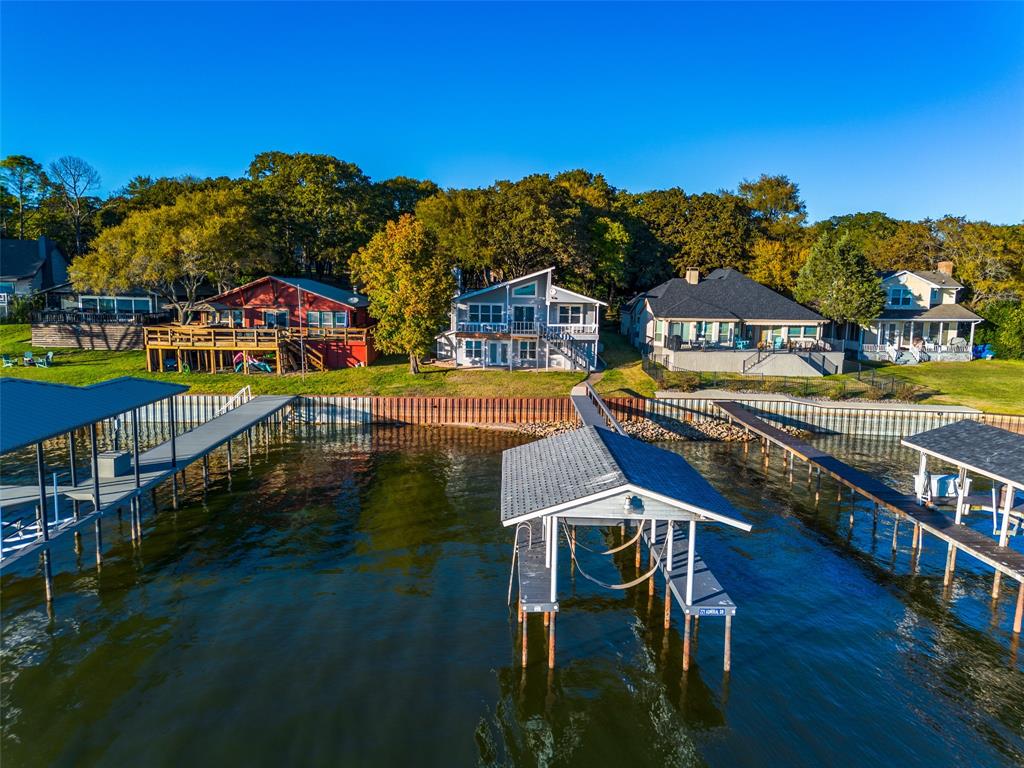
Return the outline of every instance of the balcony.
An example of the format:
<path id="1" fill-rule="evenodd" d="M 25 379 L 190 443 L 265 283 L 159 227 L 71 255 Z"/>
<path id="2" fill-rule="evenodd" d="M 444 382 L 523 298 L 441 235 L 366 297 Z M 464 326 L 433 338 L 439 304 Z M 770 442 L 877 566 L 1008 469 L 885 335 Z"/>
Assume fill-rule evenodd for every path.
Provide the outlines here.
<path id="1" fill-rule="evenodd" d="M 368 328 L 228 328 L 204 326 L 180 326 L 168 325 L 145 328 L 145 343 L 146 347 L 167 348 L 217 349 L 231 350 L 248 349 L 277 350 L 281 343 L 302 338 L 312 341 L 340 341 L 345 344 L 366 345 Z"/>
<path id="2" fill-rule="evenodd" d="M 547 326 L 566 335 L 577 336 L 598 335 L 598 324 L 558 323 L 552 323 Z"/>
<path id="3" fill-rule="evenodd" d="M 502 334 L 508 334 L 510 329 L 508 322 L 471 322 L 459 321 L 456 325 L 456 331 L 460 333 Z"/>

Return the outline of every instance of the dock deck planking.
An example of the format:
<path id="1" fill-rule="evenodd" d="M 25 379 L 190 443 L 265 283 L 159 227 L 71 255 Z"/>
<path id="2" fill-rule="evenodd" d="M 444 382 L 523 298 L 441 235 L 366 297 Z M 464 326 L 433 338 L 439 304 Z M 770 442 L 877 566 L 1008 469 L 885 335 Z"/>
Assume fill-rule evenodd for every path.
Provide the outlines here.
<path id="1" fill-rule="evenodd" d="M 517 536 L 522 536 L 518 552 L 519 599 L 523 611 L 527 613 L 558 611 L 558 602 L 552 603 L 550 597 L 552 570 L 546 565 L 546 540 L 543 533 L 545 526 L 537 526 L 542 530 L 530 539 L 526 528 L 521 528 Z"/>
<path id="2" fill-rule="evenodd" d="M 656 564 L 660 566 L 660 571 L 666 580 L 673 597 L 685 614 L 696 616 L 735 616 L 736 606 L 699 554 L 695 551 L 693 585 L 693 604 L 686 604 L 686 581 L 688 569 L 688 537 L 684 525 L 673 526 L 673 542 L 670 572 L 661 554 L 668 528 L 667 522 L 660 521 L 655 525 L 656 541 L 652 546 L 648 526 L 642 536 L 646 545 L 653 551 Z"/>
<path id="3" fill-rule="evenodd" d="M 952 545 L 1000 572 L 1020 582 L 1024 582 L 1024 554 L 999 546 L 997 541 L 963 525 L 958 525 L 947 515 L 919 504 L 915 496 L 901 493 L 871 476 L 845 463 L 833 456 L 767 423 L 736 402 L 716 402 L 716 406 L 737 422 L 754 433 L 779 445 L 805 461 L 820 468 L 822 472 L 899 516 L 921 526 L 922 530 Z"/>
<path id="4" fill-rule="evenodd" d="M 258 396 L 176 437 L 175 442 L 176 466 L 172 466 L 170 440 L 140 454 L 140 486 L 136 488 L 134 472 L 111 478 L 100 478 L 100 503 L 97 509 L 75 519 L 64 520 L 49 529 L 49 543 L 68 531 L 77 529 L 104 512 L 127 502 L 135 495 L 160 484 L 229 441 L 269 418 L 293 401 L 295 396 Z M 75 500 L 93 502 L 93 479 L 89 476 L 75 486 L 63 488 L 63 494 Z M 32 543 L 3 554 L 0 567 L 6 566 L 47 543 L 37 538 Z"/>

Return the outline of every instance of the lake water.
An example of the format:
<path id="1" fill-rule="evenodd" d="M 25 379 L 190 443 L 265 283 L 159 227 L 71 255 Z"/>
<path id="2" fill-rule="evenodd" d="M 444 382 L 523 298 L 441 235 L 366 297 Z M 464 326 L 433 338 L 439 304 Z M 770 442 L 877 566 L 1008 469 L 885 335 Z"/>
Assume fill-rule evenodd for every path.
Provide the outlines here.
<path id="1" fill-rule="evenodd" d="M 105 521 L 105 561 L 97 574 L 88 533 L 80 559 L 68 539 L 56 544 L 54 616 L 47 616 L 33 557 L 4 575 L 2 587 L 2 756 L 4 766 L 438 765 L 674 766 L 795 765 L 1007 766 L 1024 764 L 1024 669 L 1008 627 L 1017 585 L 1006 584 L 998 605 L 990 602 L 991 572 L 961 554 L 952 590 L 942 590 L 945 547 L 928 538 L 917 574 L 911 572 L 909 528 L 893 555 L 890 517 L 880 516 L 873 537 L 870 507 L 860 504 L 851 532 L 848 499 L 837 505 L 834 485 L 826 481 L 819 507 L 799 467 L 791 486 L 776 455 L 766 475 L 756 450 L 728 444 L 674 444 L 754 523 L 753 533 L 702 525 L 699 549 L 740 608 L 733 627 L 733 672 L 722 674 L 722 621 L 702 621 L 692 670 L 682 673 L 678 609 L 668 634 L 662 628 L 662 582 L 652 600 L 645 586 L 614 594 L 574 575 L 563 556 L 556 668 L 549 674 L 540 619 L 531 626 L 530 668 L 519 668 L 515 617 L 506 606 L 512 535 L 498 524 L 501 451 L 523 440 L 507 433 L 405 428 L 358 432 L 309 431 L 276 443 L 229 479 L 219 464 L 206 498 L 192 473 L 185 505 L 175 513 L 162 495 L 159 512 L 145 511 L 145 540 L 135 549 L 115 515 Z M 913 458 L 888 442 L 828 439 L 823 447 L 906 488 Z M 631 556 L 614 564 L 590 554 L 587 569 L 608 582 L 632 575 Z"/>

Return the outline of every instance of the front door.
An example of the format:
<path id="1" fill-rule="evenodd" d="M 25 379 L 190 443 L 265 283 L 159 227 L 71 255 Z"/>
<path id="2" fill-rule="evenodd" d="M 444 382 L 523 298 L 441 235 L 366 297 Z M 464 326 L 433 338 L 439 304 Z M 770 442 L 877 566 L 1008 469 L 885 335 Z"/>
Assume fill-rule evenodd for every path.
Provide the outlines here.
<path id="1" fill-rule="evenodd" d="M 504 366 L 508 364 L 508 352 L 507 343 L 490 341 L 488 344 L 488 365 L 495 366 Z"/>

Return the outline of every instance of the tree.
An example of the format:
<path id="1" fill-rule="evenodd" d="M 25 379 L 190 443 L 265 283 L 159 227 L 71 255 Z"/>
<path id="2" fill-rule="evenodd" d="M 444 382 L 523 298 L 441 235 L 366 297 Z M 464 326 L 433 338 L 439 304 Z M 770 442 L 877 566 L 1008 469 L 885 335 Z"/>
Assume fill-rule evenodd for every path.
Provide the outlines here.
<path id="1" fill-rule="evenodd" d="M 412 216 L 404 215 L 394 222 L 390 222 L 350 259 L 350 269 L 354 281 L 366 291 L 370 299 L 369 312 L 377 321 L 374 331 L 374 343 L 384 352 L 409 354 L 411 373 L 419 373 L 419 359 L 430 351 L 436 334 L 448 315 L 455 286 L 450 263 L 440 255 L 436 239 L 431 232 Z"/>
<path id="2" fill-rule="evenodd" d="M 24 155 L 10 155 L 0 162 L 0 169 L 4 188 L 13 199 L 18 227 L 18 238 L 25 239 L 26 224 L 37 207 L 45 189 L 47 182 L 42 166 L 31 158 Z"/>
<path id="3" fill-rule="evenodd" d="M 402 176 L 398 176 L 373 185 L 380 202 L 382 214 L 380 225 L 385 221 L 393 220 L 404 214 L 413 214 L 419 202 L 438 193 L 440 188 L 433 182 L 428 180 L 420 180 Z"/>
<path id="4" fill-rule="evenodd" d="M 767 238 L 759 238 L 752 247 L 752 257 L 749 267 L 749 277 L 775 290 L 792 295 L 796 285 L 798 275 L 808 256 L 809 250 L 799 242 L 784 242 Z"/>
<path id="5" fill-rule="evenodd" d="M 878 317 L 884 307 L 884 295 L 879 278 L 850 234 L 826 232 L 822 234 L 812 247 L 806 262 L 801 269 L 797 280 L 795 296 L 798 301 L 815 306 L 822 315 L 837 322 L 856 322 L 863 325 Z"/>
<path id="6" fill-rule="evenodd" d="M 86 199 L 91 197 L 90 193 L 98 189 L 101 180 L 98 171 L 81 158 L 70 156 L 63 156 L 49 165 L 49 176 L 63 203 L 68 219 L 74 230 L 74 254 L 80 256 L 83 252 L 83 239 L 82 235 L 83 223 L 91 211 Z"/>
<path id="7" fill-rule="evenodd" d="M 345 265 L 350 255 L 366 244 L 380 222 L 380 203 L 369 179 L 358 166 L 327 155 L 301 153 L 291 154 L 276 151 L 258 154 L 249 166 L 254 214 L 268 236 L 268 249 L 275 255 L 277 262 L 286 268 L 322 277 L 332 271 L 335 264 Z"/>
<path id="8" fill-rule="evenodd" d="M 90 251 L 72 264 L 69 276 L 77 289 L 117 293 L 133 288 L 152 290 L 177 311 L 179 322 L 187 322 L 196 304 L 199 288 L 207 281 L 221 290 L 231 287 L 242 274 L 251 274 L 266 266 L 265 261 L 253 256 L 259 252 L 253 242 L 254 227 L 240 189 L 224 189 L 191 193 L 180 196 L 174 205 L 134 212 L 118 225 L 100 233 Z"/>
<path id="9" fill-rule="evenodd" d="M 750 210 L 754 219 L 769 225 L 785 220 L 800 225 L 806 217 L 806 206 L 799 196 L 799 186 L 784 175 L 771 176 L 763 174 L 755 181 L 744 180 L 740 183 L 738 191 Z"/>
<path id="10" fill-rule="evenodd" d="M 1024 228 L 1017 226 L 998 226 L 983 222 L 972 222 L 960 217 L 948 216 L 933 223 L 935 234 L 941 245 L 941 258 L 953 261 L 957 278 L 969 288 L 971 301 L 978 306 L 994 301 L 1021 300 L 1024 295 Z"/>
<path id="11" fill-rule="evenodd" d="M 458 268 L 462 276 L 463 288 L 479 288 L 490 284 L 492 271 L 496 269 L 495 256 L 491 241 L 491 208 L 495 195 L 493 189 L 462 189 L 444 191 L 422 200 L 416 206 L 415 217 L 436 238 L 438 251 L 445 260 Z"/>

